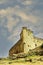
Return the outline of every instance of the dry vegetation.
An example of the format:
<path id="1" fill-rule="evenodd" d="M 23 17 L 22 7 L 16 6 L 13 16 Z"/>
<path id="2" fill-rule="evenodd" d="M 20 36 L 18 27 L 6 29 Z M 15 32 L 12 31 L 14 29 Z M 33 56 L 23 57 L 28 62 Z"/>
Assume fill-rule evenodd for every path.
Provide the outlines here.
<path id="1" fill-rule="evenodd" d="M 27 53 L 29 54 L 20 54 L 22 53 L 15 55 L 14 54 L 14 58 L 12 57 L 11 59 L 10 57 L 6 58 L 0 58 L 0 65 L 43 65 L 43 45 L 35 49 L 30 51 L 30 52 Z M 37 54 L 36 52 L 37 50 Z"/>
<path id="2" fill-rule="evenodd" d="M 43 56 L 30 56 L 32 57 L 20 58 L 13 60 L 8 58 L 4 58 L 0 59 L 0 65 L 43 65 Z"/>

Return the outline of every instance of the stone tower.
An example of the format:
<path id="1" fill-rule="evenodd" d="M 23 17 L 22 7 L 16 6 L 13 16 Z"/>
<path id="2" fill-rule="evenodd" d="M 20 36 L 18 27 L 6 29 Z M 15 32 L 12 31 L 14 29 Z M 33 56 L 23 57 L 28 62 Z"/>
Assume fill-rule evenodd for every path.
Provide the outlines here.
<path id="1" fill-rule="evenodd" d="M 33 30 L 32 32 L 29 28 L 28 30 L 27 27 L 23 27 L 22 30 L 22 31 L 20 35 L 21 39 L 22 38 L 24 45 L 24 52 L 26 53 L 30 50 L 35 48 L 35 43 L 33 41 L 34 39 L 33 34 Z"/>
<path id="2" fill-rule="evenodd" d="M 29 28 L 28 30 L 27 27 L 22 27 L 22 30 L 20 36 L 20 40 L 18 40 L 18 41 L 9 51 L 9 56 L 13 56 L 13 54 L 22 53 L 28 53 L 30 51 L 28 50 L 36 49 L 34 48 L 38 47 L 43 44 L 43 39 L 35 37 L 33 34 L 33 30 L 32 32 Z"/>

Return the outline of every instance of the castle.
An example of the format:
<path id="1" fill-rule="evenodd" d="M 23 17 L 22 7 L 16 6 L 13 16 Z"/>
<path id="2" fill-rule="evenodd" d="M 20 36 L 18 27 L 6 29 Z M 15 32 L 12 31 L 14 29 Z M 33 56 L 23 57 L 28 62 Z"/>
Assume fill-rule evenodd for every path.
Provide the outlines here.
<path id="1" fill-rule="evenodd" d="M 33 34 L 33 30 L 32 32 L 29 28 L 28 30 L 27 27 L 23 27 L 21 32 L 20 35 L 20 39 L 9 51 L 9 55 L 12 56 L 14 55 L 12 54 L 23 53 L 21 52 L 26 53 L 28 53 L 28 51 L 33 49 L 43 44 L 43 39 L 35 37 Z"/>

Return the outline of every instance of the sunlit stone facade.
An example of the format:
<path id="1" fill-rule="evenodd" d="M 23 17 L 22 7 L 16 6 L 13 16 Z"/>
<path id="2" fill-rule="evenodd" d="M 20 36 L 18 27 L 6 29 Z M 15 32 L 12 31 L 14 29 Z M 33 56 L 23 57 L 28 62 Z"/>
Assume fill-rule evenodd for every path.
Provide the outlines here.
<path id="1" fill-rule="evenodd" d="M 23 27 L 21 32 L 20 35 L 20 39 L 9 51 L 9 55 L 11 55 L 23 52 L 26 53 L 28 53 L 28 51 L 33 49 L 43 44 L 43 39 L 35 37 L 33 34 L 33 30 L 32 32 L 31 30 L 26 28 L 27 27 Z"/>

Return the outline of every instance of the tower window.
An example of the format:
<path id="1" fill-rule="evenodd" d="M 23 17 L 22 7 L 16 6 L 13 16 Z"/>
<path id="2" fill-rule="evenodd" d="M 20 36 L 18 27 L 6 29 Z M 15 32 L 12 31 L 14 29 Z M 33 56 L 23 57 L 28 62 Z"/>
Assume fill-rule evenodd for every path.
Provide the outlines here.
<path id="1" fill-rule="evenodd" d="M 25 43 L 24 42 L 24 44 L 25 44 Z"/>
<path id="2" fill-rule="evenodd" d="M 29 48 L 29 45 L 28 46 Z"/>
<path id="3" fill-rule="evenodd" d="M 34 45 L 37 46 L 37 44 Z"/>

